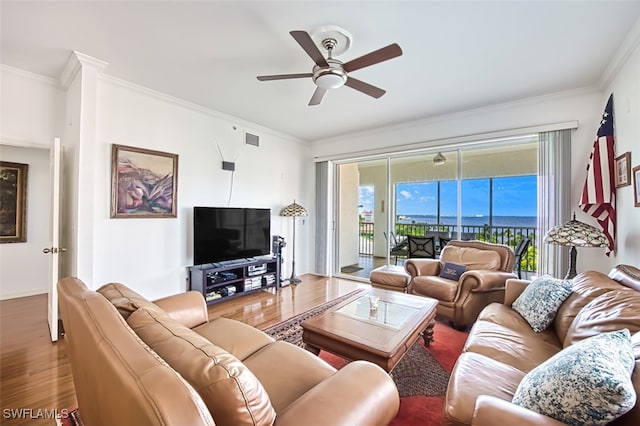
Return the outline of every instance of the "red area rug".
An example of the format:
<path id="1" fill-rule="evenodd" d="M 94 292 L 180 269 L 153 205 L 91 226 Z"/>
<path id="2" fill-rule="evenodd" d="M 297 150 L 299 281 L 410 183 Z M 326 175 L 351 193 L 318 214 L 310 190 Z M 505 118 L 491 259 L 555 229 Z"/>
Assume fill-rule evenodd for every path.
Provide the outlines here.
<path id="1" fill-rule="evenodd" d="M 67 410 L 63 410 L 59 418 L 56 418 L 56 426 L 84 426 L 84 425 L 80 417 L 79 409 L 77 408 Z"/>
<path id="2" fill-rule="evenodd" d="M 443 417 L 444 395 L 446 391 L 446 384 L 443 391 L 436 395 L 432 394 L 425 394 L 404 396 L 400 386 L 398 386 L 401 396 L 399 412 L 390 425 L 397 426 L 411 426 L 415 425 L 432 426 L 441 425 Z M 425 349 L 421 339 L 414 345 L 424 349 L 446 372 L 450 373 L 465 343 L 468 333 L 453 329 L 443 322 L 437 321 L 434 331 L 434 340 L 429 347 Z M 347 363 L 344 359 L 321 350 L 320 357 L 336 368 L 340 368 Z M 422 369 L 416 370 L 421 376 L 433 376 L 432 363 L 425 363 Z M 394 381 L 398 384 L 396 369 L 397 371 L 411 354 L 409 352 L 393 372 Z"/>
<path id="3" fill-rule="evenodd" d="M 446 322 L 437 321 L 434 331 L 434 341 L 426 349 L 421 338 L 414 344 L 393 371 L 392 376 L 401 396 L 399 413 L 391 424 L 395 426 L 404 425 L 440 425 L 442 421 L 444 400 L 450 372 L 462 350 L 468 333 L 452 329 Z M 278 340 L 284 340 L 303 347 L 301 322 L 320 313 L 357 293 L 355 292 L 324 304 L 263 330 Z M 339 370 L 347 361 L 329 352 L 321 351 L 320 357 Z"/>

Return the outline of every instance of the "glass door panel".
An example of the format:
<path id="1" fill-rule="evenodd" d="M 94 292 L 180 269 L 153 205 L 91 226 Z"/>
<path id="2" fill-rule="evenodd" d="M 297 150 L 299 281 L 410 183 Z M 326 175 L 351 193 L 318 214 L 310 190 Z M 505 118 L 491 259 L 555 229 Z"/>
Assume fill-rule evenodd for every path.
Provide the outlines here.
<path id="1" fill-rule="evenodd" d="M 514 249 L 522 238 L 528 238 L 532 241 L 528 255 L 524 256 L 523 270 L 535 271 L 535 241 L 537 237 L 537 144 L 534 138 L 522 138 L 491 145 L 461 150 L 461 171 L 462 239 L 474 239 L 507 245 Z"/>
<path id="2" fill-rule="evenodd" d="M 458 220 L 457 158 L 458 154 L 454 151 L 445 151 L 436 153 L 420 154 L 391 158 L 391 174 L 392 199 L 394 207 L 394 213 L 391 217 L 391 229 L 400 240 L 409 236 L 434 237 L 434 244 L 437 252 L 440 248 L 440 238 L 449 239 L 456 228 Z"/>
<path id="3" fill-rule="evenodd" d="M 387 183 L 388 177 L 387 159 L 345 163 L 337 165 L 337 210 L 335 263 L 336 267 L 335 273 L 353 278 L 368 279 L 370 271 L 376 267 L 387 263 L 389 254 L 389 246 L 387 230 L 388 187 Z"/>

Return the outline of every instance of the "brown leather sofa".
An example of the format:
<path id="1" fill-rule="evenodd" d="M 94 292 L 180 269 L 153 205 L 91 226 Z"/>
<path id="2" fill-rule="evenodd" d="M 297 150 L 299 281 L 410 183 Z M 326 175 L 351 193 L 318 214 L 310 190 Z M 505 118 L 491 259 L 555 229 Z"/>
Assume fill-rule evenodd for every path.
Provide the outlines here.
<path id="1" fill-rule="evenodd" d="M 399 406 L 398 390 L 392 380 L 380 367 L 366 361 L 354 361 L 337 371 L 315 355 L 294 345 L 273 339 L 262 331 L 234 320 L 220 318 L 209 321 L 206 304 L 200 292 L 189 292 L 159 300 L 153 303 L 121 284 L 108 284 L 95 291 L 89 290 L 79 279 L 67 277 L 58 283 L 61 313 L 79 408 L 84 425 L 134 424 L 139 425 L 299 425 L 303 424 L 344 425 L 379 425 L 388 423 L 396 416 Z"/>
<path id="2" fill-rule="evenodd" d="M 565 348 L 583 339 L 602 333 L 627 328 L 631 332 L 635 356 L 635 368 L 631 377 L 636 394 L 640 395 L 640 282 L 640 269 L 625 265 L 618 265 L 607 275 L 593 271 L 580 274 L 573 280 L 573 291 L 560 307 L 554 321 L 548 329 L 538 333 L 534 332 L 527 322 L 511 306 L 529 282 L 513 278 L 508 281 L 504 303 L 493 303 L 483 310 L 472 328 L 462 353 L 455 365 L 449 382 L 444 409 L 444 425 L 475 425 L 479 426 L 510 425 L 526 426 L 533 425 L 558 425 L 563 424 L 556 420 L 511 403 L 519 383 L 528 372 Z M 636 402 L 635 408 L 610 424 L 635 426 L 640 425 L 640 403 Z"/>
<path id="3" fill-rule="evenodd" d="M 407 293 L 434 298 L 439 301 L 437 313 L 451 321 L 455 326 L 463 328 L 475 321 L 480 311 L 491 302 L 501 302 L 504 298 L 505 284 L 508 279 L 518 277 L 513 273 L 514 263 L 514 251 L 506 245 L 496 244 L 473 240 L 469 241 L 452 240 L 442 249 L 439 259 L 408 259 L 405 263 L 405 269 L 411 277 Z M 465 265 L 467 269 L 457 281 L 440 277 L 445 262 Z"/>

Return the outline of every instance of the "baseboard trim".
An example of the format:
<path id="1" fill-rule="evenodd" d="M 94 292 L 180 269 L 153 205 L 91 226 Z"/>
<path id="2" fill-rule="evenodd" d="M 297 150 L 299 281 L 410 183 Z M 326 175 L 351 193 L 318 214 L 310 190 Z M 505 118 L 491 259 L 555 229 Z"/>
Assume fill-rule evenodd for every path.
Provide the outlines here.
<path id="1" fill-rule="evenodd" d="M 21 292 L 11 293 L 0 294 L 0 300 L 7 300 L 19 298 L 32 296 L 44 294 L 48 294 L 49 293 L 45 290 L 41 289 L 36 289 L 34 290 Z"/>

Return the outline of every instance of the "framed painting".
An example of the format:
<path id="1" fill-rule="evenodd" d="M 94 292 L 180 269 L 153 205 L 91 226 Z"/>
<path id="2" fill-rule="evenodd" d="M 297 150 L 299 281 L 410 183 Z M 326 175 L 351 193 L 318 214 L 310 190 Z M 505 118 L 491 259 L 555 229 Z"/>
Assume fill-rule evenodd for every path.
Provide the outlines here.
<path id="1" fill-rule="evenodd" d="M 631 184 L 631 171 L 630 156 L 630 152 L 627 152 L 615 158 L 615 184 L 616 188 L 627 186 Z"/>
<path id="2" fill-rule="evenodd" d="M 177 216 L 177 189 L 178 155 L 145 149 L 113 144 L 112 149 L 112 161 L 111 218 L 164 218 Z"/>
<path id="3" fill-rule="evenodd" d="M 635 167 L 634 167 L 632 171 L 633 178 L 634 194 L 634 203 L 635 207 L 640 207 L 640 165 Z"/>
<path id="4" fill-rule="evenodd" d="M 26 242 L 26 203 L 28 168 L 28 164 L 14 163 L 10 162 L 0 161 L 0 243 Z"/>

